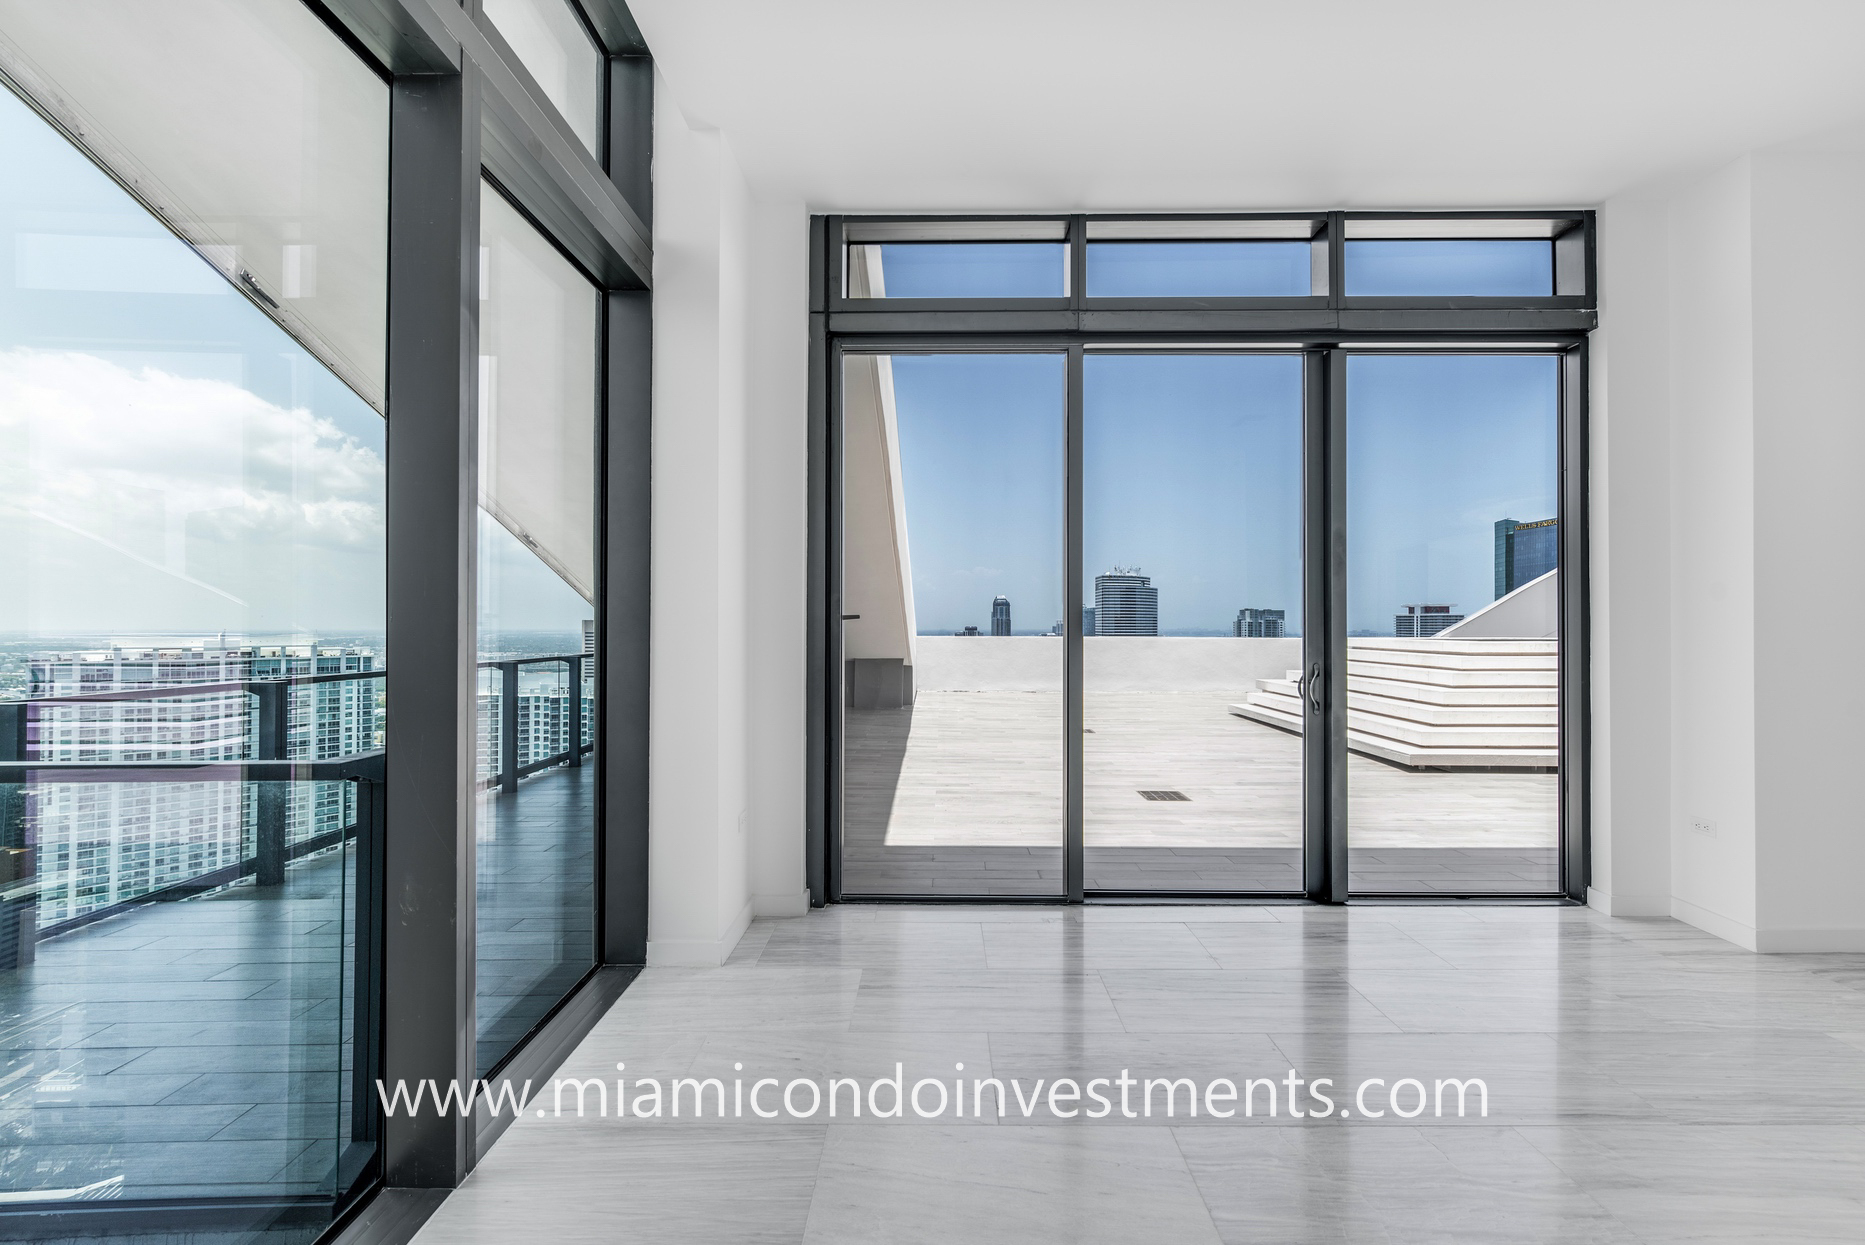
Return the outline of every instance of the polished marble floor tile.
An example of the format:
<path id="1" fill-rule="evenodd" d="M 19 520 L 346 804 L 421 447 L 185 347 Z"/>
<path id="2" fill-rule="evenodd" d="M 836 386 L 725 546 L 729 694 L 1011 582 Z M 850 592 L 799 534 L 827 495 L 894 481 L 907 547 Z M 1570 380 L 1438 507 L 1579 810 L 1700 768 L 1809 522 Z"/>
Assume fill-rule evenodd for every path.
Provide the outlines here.
<path id="1" fill-rule="evenodd" d="M 984 1092 L 985 1116 L 595 1120 L 521 1118 L 429 1225 L 421 1241 L 914 1242 L 1489 1242 L 1858 1241 L 1865 1232 L 1865 1003 L 1858 956 L 1754 956 L 1674 921 L 1614 920 L 1583 908 L 1188 906 L 1028 907 L 845 905 L 786 921 L 757 921 L 724 969 L 647 969 L 569 1058 L 562 1075 L 672 1077 L 858 1078 L 998 1079 L 1016 1088 L 1002 1118 Z M 1327 1078 L 1330 1113 L 1214 1116 L 1211 1099 L 1135 1117 L 1056 1119 L 1031 1092 L 1037 1084 L 1120 1075 L 1143 1079 L 1302 1078 L 1305 1109 L 1318 1113 L 1315 1077 Z M 150 1077 L 145 1094 L 185 1101 L 188 1076 Z M 204 1103 L 187 1120 L 198 1132 L 219 1120 Z M 119 1046 L 133 1050 L 139 1020 L 123 1018 Z"/>
<path id="2" fill-rule="evenodd" d="M 885 1130 L 839 1125 L 829 1128 L 804 1241 L 818 1243 L 1001 1241 L 1083 1244 L 1146 1241 L 1192 1244 L 1219 1241 L 1211 1216 L 1171 1135 L 1167 1131 L 1112 1127 L 1098 1130 L 1016 1126 L 965 1129 L 948 1126 Z"/>

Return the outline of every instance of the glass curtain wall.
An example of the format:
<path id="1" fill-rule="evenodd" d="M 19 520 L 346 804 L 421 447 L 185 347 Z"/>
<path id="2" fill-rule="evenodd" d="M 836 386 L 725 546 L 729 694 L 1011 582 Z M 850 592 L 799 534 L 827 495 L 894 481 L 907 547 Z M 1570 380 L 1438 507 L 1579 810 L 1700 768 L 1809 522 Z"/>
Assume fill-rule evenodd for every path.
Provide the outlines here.
<path id="1" fill-rule="evenodd" d="M 597 482 L 600 297 L 596 287 L 488 183 L 481 195 L 480 419 L 478 557 L 479 704 L 478 761 L 480 793 L 476 817 L 478 1067 L 482 1075 L 492 1069 L 582 978 L 595 963 L 596 711 Z"/>
<path id="2" fill-rule="evenodd" d="M 1091 891 L 1303 891 L 1302 716 L 1294 681 L 1301 667 L 1303 362 L 1299 355 L 1187 354 L 1104 354 L 1090 351 L 1083 365 L 1083 831 L 1086 888 Z"/>
<path id="3" fill-rule="evenodd" d="M 1351 355 L 1347 362 L 1347 644 L 1350 889 L 1357 892 L 1547 893 L 1559 888 L 1558 678 L 1561 658 L 1559 536 L 1559 359 L 1552 355 Z"/>
<path id="4" fill-rule="evenodd" d="M 0 1210 L 104 1213 L 134 1203 L 111 1231 L 135 1230 L 152 1208 L 206 1207 L 223 1239 L 309 1239 L 323 1228 L 372 1143 L 373 1113 L 354 1091 L 372 1039 L 356 1021 L 360 840 L 380 790 L 361 780 L 383 743 L 385 421 L 366 399 L 383 357 L 388 91 L 298 4 L 166 10 L 160 21 L 124 6 L 3 6 L 9 65 L 78 116 L 112 119 L 94 131 L 124 181 L 155 169 L 180 226 L 205 226 L 186 242 L 13 92 L 0 85 L 0 526 L 0 858 Z M 192 38 L 233 52 L 220 64 L 238 85 L 265 76 L 241 116 L 215 115 L 229 86 L 178 78 L 153 50 Z M 264 761 L 294 762 L 298 780 L 262 776 Z M 249 173 L 203 135 L 229 136 Z"/>
<path id="5" fill-rule="evenodd" d="M 843 657 L 842 866 L 846 894 L 1060 895 L 1063 888 L 1064 789 L 1064 685 L 1063 588 L 1065 356 L 1060 354 L 849 354 L 842 364 Z"/>

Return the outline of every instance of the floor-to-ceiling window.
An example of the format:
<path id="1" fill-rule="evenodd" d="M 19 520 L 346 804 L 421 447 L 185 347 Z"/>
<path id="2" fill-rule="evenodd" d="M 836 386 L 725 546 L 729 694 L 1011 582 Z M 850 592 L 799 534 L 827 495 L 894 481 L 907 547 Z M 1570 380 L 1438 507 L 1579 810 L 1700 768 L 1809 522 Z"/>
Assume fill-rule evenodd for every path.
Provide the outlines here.
<path id="1" fill-rule="evenodd" d="M 386 86 L 300 3 L 260 0 L 241 6 L 0 5 L 0 355 L 0 1096 L 0 1211 L 36 1214 L 36 1233 L 190 1232 L 211 1221 L 221 1239 L 309 1239 L 324 1228 L 374 1147 L 376 1111 L 365 1089 L 376 1033 L 357 997 L 371 950 L 368 852 L 382 807 L 385 509 L 384 361 L 389 100 Z M 83 150 L 25 101 L 29 97 L 86 140 Z M 181 72 L 205 55 L 214 74 Z"/>
<path id="2" fill-rule="evenodd" d="M 1257 729 L 1241 724 L 1233 709 L 1262 688 L 1291 680 L 1301 666 L 1303 357 L 1299 354 L 1198 353 L 1178 350 L 1164 353 L 1090 352 L 1083 363 L 1082 573 L 1083 827 L 1087 889 L 1101 891 L 1262 891 L 1297 893 L 1303 889 L 1302 744 L 1295 714 Z"/>
<path id="3" fill-rule="evenodd" d="M 488 182 L 481 193 L 478 571 L 478 797 L 476 824 L 478 1072 L 489 1072 L 594 965 L 596 810 L 596 669 L 599 294 L 595 286 Z"/>
<path id="4" fill-rule="evenodd" d="M 844 881 L 850 894 L 1061 895 L 1065 797 L 1063 587 L 1065 355 L 1055 354 L 847 354 L 842 364 L 843 668 L 845 723 Z"/>
<path id="5" fill-rule="evenodd" d="M 1560 373 L 1554 355 L 1354 354 L 1346 365 L 1348 796 L 1352 891 L 1361 892 L 1550 892 L 1558 889 L 1560 595 L 1558 562 Z"/>
<path id="6" fill-rule="evenodd" d="M 825 218 L 820 326 L 837 382 L 828 392 L 831 563 L 821 640 L 839 659 L 827 700 L 825 895 L 1055 896 L 1047 866 L 1060 859 L 1066 895 L 1573 895 L 1584 889 L 1584 821 L 1570 744 L 1584 718 L 1584 684 L 1570 632 L 1584 586 L 1559 571 L 1584 522 L 1582 371 L 1590 310 L 1590 222 L 1584 214 L 1457 216 L 1337 213 L 1270 217 L 987 219 Z M 1022 373 L 1045 359 L 1057 374 L 1039 400 L 1026 395 Z M 1021 835 L 1042 846 L 1044 861 L 994 859 Z M 1067 608 L 1045 604 L 1059 581 Z"/>

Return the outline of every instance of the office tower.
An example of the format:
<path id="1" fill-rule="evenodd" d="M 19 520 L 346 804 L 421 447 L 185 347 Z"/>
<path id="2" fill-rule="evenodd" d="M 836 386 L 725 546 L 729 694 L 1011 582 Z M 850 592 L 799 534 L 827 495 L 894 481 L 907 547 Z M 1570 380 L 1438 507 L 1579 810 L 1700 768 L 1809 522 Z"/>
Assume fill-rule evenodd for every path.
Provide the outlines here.
<path id="1" fill-rule="evenodd" d="M 991 635 L 996 636 L 1008 636 L 1012 635 L 1010 604 L 1006 596 L 999 595 L 994 598 L 991 616 Z"/>
<path id="2" fill-rule="evenodd" d="M 977 637 L 981 635 L 979 628 L 974 625 L 968 625 L 961 630 L 954 633 L 955 636 L 964 637 Z"/>
<path id="3" fill-rule="evenodd" d="M 1097 635 L 1096 626 L 1096 613 L 1094 607 L 1082 607 L 1081 613 L 1082 619 L 1082 635 L 1087 636 Z"/>
<path id="4" fill-rule="evenodd" d="M 1245 608 L 1240 610 L 1233 624 L 1233 637 L 1278 638 L 1285 636 L 1285 610 Z"/>
<path id="5" fill-rule="evenodd" d="M 1158 594 L 1147 576 L 1141 575 L 1138 568 L 1115 568 L 1111 571 L 1097 576 L 1095 582 L 1095 633 L 1099 635 L 1154 636 L 1158 635 Z"/>
<path id="6" fill-rule="evenodd" d="M 584 619 L 582 625 L 583 644 L 582 653 L 586 656 L 594 656 L 596 651 L 595 623 L 594 619 Z"/>
<path id="7" fill-rule="evenodd" d="M 1395 616 L 1394 636 L 1404 638 L 1420 638 L 1432 636 L 1462 621 L 1465 616 L 1451 612 L 1452 607 L 1448 605 L 1422 604 L 1409 604 L 1404 607 L 1406 612 Z"/>
<path id="8" fill-rule="evenodd" d="M 1556 568 L 1559 556 L 1558 519 L 1553 518 L 1523 524 L 1506 518 L 1496 522 L 1494 529 L 1494 595 L 1499 598 Z"/>

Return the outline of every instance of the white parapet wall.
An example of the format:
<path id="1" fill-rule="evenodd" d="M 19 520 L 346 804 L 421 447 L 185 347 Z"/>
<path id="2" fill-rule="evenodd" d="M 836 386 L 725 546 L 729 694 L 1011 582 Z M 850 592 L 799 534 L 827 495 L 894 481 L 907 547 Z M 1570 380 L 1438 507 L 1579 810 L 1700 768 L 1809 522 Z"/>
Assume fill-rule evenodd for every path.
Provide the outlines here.
<path id="1" fill-rule="evenodd" d="M 1301 664 L 1300 638 L 1151 637 L 1090 637 L 1083 638 L 1084 689 L 1091 694 L 1115 692 L 1185 692 L 1235 698 L 1256 687 L 1259 680 L 1281 678 Z M 1063 684 L 1064 641 L 1059 637 L 987 637 L 919 636 L 914 682 L 918 692 L 1057 691 Z"/>

